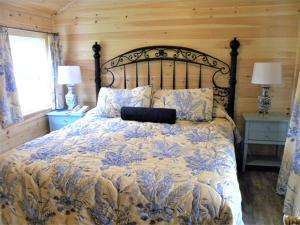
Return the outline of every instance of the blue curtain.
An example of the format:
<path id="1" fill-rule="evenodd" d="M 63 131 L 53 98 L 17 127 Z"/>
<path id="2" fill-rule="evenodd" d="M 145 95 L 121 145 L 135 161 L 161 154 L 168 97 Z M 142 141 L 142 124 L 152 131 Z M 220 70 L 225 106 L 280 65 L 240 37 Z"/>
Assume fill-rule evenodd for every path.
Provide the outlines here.
<path id="1" fill-rule="evenodd" d="M 8 32 L 6 28 L 0 26 L 0 119 L 1 125 L 4 129 L 10 125 L 23 121 L 23 119 L 19 102 L 16 84 L 13 71 L 13 64 L 8 34 Z"/>
<path id="2" fill-rule="evenodd" d="M 285 195 L 284 208 L 283 210 L 284 214 L 298 217 L 300 214 L 300 75 L 299 75 L 297 88 L 294 100 L 293 109 L 290 122 L 287 140 L 286 141 L 282 163 L 280 170 L 277 186 L 277 193 Z"/>
<path id="3" fill-rule="evenodd" d="M 62 63 L 62 58 L 61 51 L 60 38 L 58 34 L 50 34 L 52 35 L 49 35 L 50 53 L 51 59 L 52 68 L 51 66 L 52 72 L 52 109 L 63 109 L 64 107 L 64 95 L 63 86 L 58 84 L 57 85 L 58 73 L 58 66 L 63 64 Z"/>

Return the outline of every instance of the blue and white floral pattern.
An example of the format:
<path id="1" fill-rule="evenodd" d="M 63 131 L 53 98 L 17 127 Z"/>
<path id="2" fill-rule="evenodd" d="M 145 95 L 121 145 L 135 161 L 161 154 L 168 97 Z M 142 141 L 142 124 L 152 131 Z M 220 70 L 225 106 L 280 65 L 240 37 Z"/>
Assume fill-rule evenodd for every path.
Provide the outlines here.
<path id="1" fill-rule="evenodd" d="M 64 93 L 63 86 L 59 84 L 58 83 L 58 66 L 63 64 L 62 63 L 62 58 L 60 40 L 60 36 L 57 34 L 49 34 L 49 43 L 50 49 L 51 65 L 52 63 L 51 70 L 52 80 L 51 84 L 52 92 L 52 109 L 63 109 L 64 107 Z"/>
<path id="2" fill-rule="evenodd" d="M 105 157 L 102 161 L 102 165 L 101 169 L 106 169 L 110 167 L 110 166 L 125 167 L 133 163 L 137 163 L 142 161 L 145 160 L 144 156 L 141 154 L 137 152 L 130 151 L 129 149 L 125 149 L 128 147 L 125 145 L 121 145 L 118 150 L 119 151 L 113 152 L 115 151 L 110 151 L 106 152 Z"/>
<path id="3" fill-rule="evenodd" d="M 24 144 L 13 150 L 0 156 L 0 224 L 85 224 L 108 225 L 167 224 L 216 224 L 243 225 L 241 210 L 241 198 L 236 173 L 236 167 L 233 140 L 233 128 L 226 118 L 219 118 L 203 123 L 179 120 L 175 125 L 166 124 L 144 123 L 132 121 L 124 121 L 119 118 L 102 118 L 93 113 L 89 113 L 85 117 L 66 127 Z"/>
<path id="4" fill-rule="evenodd" d="M 299 78 L 296 92 L 294 100 L 293 110 L 292 113 L 288 132 L 288 136 L 286 140 L 282 162 L 278 179 L 277 186 L 277 192 L 280 194 L 285 195 L 284 208 L 283 210 L 284 214 L 295 216 L 300 216 L 300 74 Z"/>
<path id="5" fill-rule="evenodd" d="M 200 142 L 207 142 L 209 137 L 209 135 L 207 135 L 208 132 L 204 130 L 195 129 L 193 130 L 189 133 L 187 134 L 187 138 L 191 143 L 196 144 Z"/>
<path id="6" fill-rule="evenodd" d="M 155 143 L 155 147 L 152 155 L 153 155 L 154 158 L 158 158 L 162 160 L 162 159 L 169 158 L 175 158 L 179 157 L 182 149 L 180 148 L 182 148 L 179 144 L 175 143 L 176 144 L 170 144 L 165 141 L 156 141 Z"/>
<path id="7" fill-rule="evenodd" d="M 221 146 L 212 146 L 207 150 L 203 151 L 199 150 L 194 152 L 194 155 L 186 157 L 185 158 L 186 164 L 187 162 L 187 167 L 191 170 L 193 175 L 197 175 L 201 173 L 202 172 L 208 171 L 215 172 L 213 171 L 222 172 L 233 169 L 231 165 L 224 161 L 224 156 L 222 156 L 224 153 L 222 149 L 220 152 L 219 148 L 217 148 Z M 232 154 L 227 154 L 228 158 L 232 157 Z"/>
<path id="8" fill-rule="evenodd" d="M 132 129 L 127 129 L 127 131 L 124 135 L 124 138 L 127 140 L 133 139 L 137 139 L 151 137 L 153 134 L 154 133 L 148 130 L 141 129 L 138 127 L 136 127 Z"/>
<path id="9" fill-rule="evenodd" d="M 210 88 L 202 88 L 200 89 L 195 89 L 161 90 L 155 90 L 153 97 L 153 108 L 169 108 L 176 109 L 177 119 L 183 120 L 200 121 L 212 121 L 213 101 L 213 90 Z"/>
<path id="10" fill-rule="evenodd" d="M 0 122 L 2 127 L 5 128 L 13 124 L 24 121 L 23 119 L 19 102 L 16 83 L 15 81 L 13 69 L 13 64 L 8 34 L 8 32 L 6 28 L 0 26 Z"/>
<path id="11" fill-rule="evenodd" d="M 46 161 L 50 161 L 55 158 L 61 156 L 66 155 L 69 153 L 68 148 L 64 148 L 62 145 L 62 143 L 59 144 L 61 145 L 51 146 L 49 149 L 48 147 L 40 148 L 34 153 L 31 154 L 27 164 L 30 164 L 37 160 Z"/>
<path id="12" fill-rule="evenodd" d="M 92 190 L 95 184 L 95 180 L 87 174 L 83 174 L 82 167 L 71 166 L 62 164 L 55 167 L 55 174 L 52 178 L 52 184 L 48 184 L 55 190 L 55 195 L 53 198 L 55 201 L 55 205 L 59 213 L 63 213 L 69 215 L 74 213 L 78 220 L 82 219 L 81 211 L 84 206 L 88 201 L 86 198 L 91 190 Z"/>
<path id="13" fill-rule="evenodd" d="M 131 107 L 150 107 L 151 102 L 152 88 L 151 86 L 145 86 L 143 87 L 138 87 L 130 90 L 128 89 L 118 89 L 108 88 L 104 87 L 100 89 L 97 106 L 97 112 L 96 112 L 98 116 L 111 118 L 116 117 L 120 117 L 120 112 L 122 107 L 126 106 Z"/>

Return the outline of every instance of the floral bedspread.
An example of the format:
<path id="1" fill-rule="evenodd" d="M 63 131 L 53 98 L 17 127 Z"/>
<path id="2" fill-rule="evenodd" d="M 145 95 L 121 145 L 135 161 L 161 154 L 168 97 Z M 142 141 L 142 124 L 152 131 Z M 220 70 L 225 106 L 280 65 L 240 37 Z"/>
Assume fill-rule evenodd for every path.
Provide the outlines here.
<path id="1" fill-rule="evenodd" d="M 101 225 L 118 224 L 122 225 L 155 224 L 242 224 L 241 199 L 236 173 L 236 166 L 233 142 L 233 134 L 231 124 L 225 119 L 216 119 L 208 123 L 196 123 L 181 121 L 173 125 L 165 124 L 143 123 L 131 121 L 123 121 L 119 118 L 110 119 L 100 118 L 90 115 L 62 129 L 24 144 L 0 156 L 0 200 L 1 208 L 0 224 L 30 224 L 34 225 L 53 224 L 57 225 L 64 224 L 74 225 L 79 224 L 94 224 Z"/>

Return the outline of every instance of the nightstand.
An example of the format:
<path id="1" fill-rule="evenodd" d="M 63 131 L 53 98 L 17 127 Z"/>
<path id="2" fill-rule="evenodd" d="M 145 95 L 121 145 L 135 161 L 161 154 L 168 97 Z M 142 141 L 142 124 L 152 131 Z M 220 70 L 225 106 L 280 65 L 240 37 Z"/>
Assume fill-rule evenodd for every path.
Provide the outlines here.
<path id="1" fill-rule="evenodd" d="M 263 166 L 280 167 L 281 163 L 277 155 L 273 157 L 261 156 L 255 156 L 247 157 L 249 144 L 272 145 L 276 145 L 276 151 L 280 145 L 285 145 L 286 138 L 289 124 L 289 116 L 282 113 L 272 113 L 265 115 L 260 114 L 256 113 L 244 113 L 243 117 L 245 121 L 245 135 L 244 139 L 243 160 L 243 166 L 242 171 L 245 172 L 246 165 Z"/>
<path id="2" fill-rule="evenodd" d="M 54 131 L 62 128 L 67 125 L 72 123 L 78 120 L 84 116 L 86 114 L 84 113 L 76 113 L 72 114 L 70 111 L 66 110 L 55 110 L 57 111 L 53 111 L 47 114 L 48 116 L 50 131 Z"/>

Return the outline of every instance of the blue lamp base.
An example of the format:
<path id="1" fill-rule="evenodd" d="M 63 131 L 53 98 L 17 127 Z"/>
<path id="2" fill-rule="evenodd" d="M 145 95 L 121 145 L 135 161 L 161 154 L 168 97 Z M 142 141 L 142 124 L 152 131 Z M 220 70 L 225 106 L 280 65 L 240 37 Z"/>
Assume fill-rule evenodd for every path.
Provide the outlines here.
<path id="1" fill-rule="evenodd" d="M 74 91 L 75 87 L 75 85 L 68 85 L 67 84 L 68 92 L 65 96 L 66 103 L 68 107 L 68 110 L 72 110 L 78 103 L 77 97 Z"/>
<path id="2" fill-rule="evenodd" d="M 262 113 L 263 115 L 268 114 L 271 104 L 271 99 L 269 95 L 269 87 L 265 86 L 263 86 L 262 89 L 262 93 L 258 98 L 258 109 L 259 113 Z"/>

